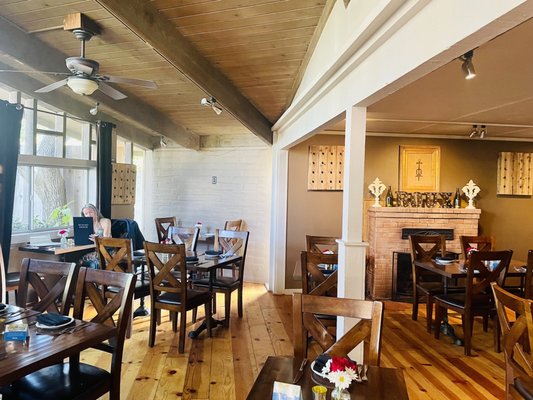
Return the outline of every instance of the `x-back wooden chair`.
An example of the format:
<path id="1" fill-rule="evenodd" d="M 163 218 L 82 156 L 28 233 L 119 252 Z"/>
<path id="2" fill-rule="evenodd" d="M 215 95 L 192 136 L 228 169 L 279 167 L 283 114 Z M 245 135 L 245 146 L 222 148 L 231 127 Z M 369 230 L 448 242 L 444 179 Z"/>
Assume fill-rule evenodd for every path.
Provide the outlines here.
<path id="1" fill-rule="evenodd" d="M 177 244 L 181 244 L 181 243 L 185 245 L 185 250 L 195 252 L 197 247 L 198 240 L 200 231 L 200 228 L 196 227 L 172 227 L 172 238 L 173 242 Z"/>
<path id="2" fill-rule="evenodd" d="M 79 267 L 74 263 L 24 258 L 21 265 L 19 290 L 17 297 L 17 306 L 25 308 L 29 307 L 36 311 L 63 314 L 68 314 L 71 306 L 73 293 Z M 37 297 L 37 302 L 28 303 L 28 293 L 30 286 Z"/>
<path id="3" fill-rule="evenodd" d="M 311 294 L 321 296 L 328 295 L 336 297 L 337 279 L 337 270 L 329 269 L 324 269 L 328 266 L 338 265 L 338 254 L 326 254 L 306 251 L 302 251 L 301 254 L 302 276 L 302 289 L 304 294 Z"/>
<path id="4" fill-rule="evenodd" d="M 381 335 L 383 316 L 383 304 L 378 301 L 357 300 L 353 299 L 304 295 L 298 293 L 293 295 L 294 356 L 299 360 L 307 357 L 306 346 L 308 333 L 314 338 L 324 352 L 332 356 L 346 357 L 351 350 L 364 341 L 368 341 L 368 351 L 364 358 L 366 364 L 379 366 L 380 358 Z M 340 338 L 336 341 L 316 315 L 321 314 L 333 315 L 359 319 L 357 323 Z"/>
<path id="5" fill-rule="evenodd" d="M 158 238 L 159 243 L 161 243 L 168 238 L 168 228 L 176 226 L 176 218 L 174 217 L 161 217 L 159 218 L 155 218 L 156 231 Z"/>
<path id="6" fill-rule="evenodd" d="M 339 238 L 334 237 L 324 236 L 320 236 L 306 235 L 306 248 L 308 252 L 312 252 L 321 253 L 328 250 L 334 253 L 338 253 L 338 246 L 337 239 Z"/>
<path id="7" fill-rule="evenodd" d="M 494 237 L 490 236 L 460 236 L 460 239 L 463 256 L 467 264 L 469 260 L 468 253 L 470 248 L 474 248 L 478 251 L 494 251 L 495 245 Z"/>

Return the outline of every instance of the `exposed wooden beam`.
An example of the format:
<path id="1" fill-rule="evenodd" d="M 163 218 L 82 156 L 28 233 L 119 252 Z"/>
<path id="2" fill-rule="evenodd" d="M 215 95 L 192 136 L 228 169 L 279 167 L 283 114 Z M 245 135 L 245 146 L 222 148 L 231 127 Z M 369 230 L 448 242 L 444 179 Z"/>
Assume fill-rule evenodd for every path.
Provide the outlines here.
<path id="1" fill-rule="evenodd" d="M 128 98 L 118 101 L 113 100 L 102 94 L 97 92 L 89 97 L 113 110 L 114 120 L 119 127 L 123 122 L 130 122 L 134 125 L 141 126 L 144 131 L 165 136 L 184 147 L 197 150 L 200 142 L 198 135 L 173 121 L 164 114 L 128 93 Z M 40 71 L 67 72 L 64 60 L 67 56 L 31 35 L 26 33 L 16 26 L 0 17 L 0 50 L 11 58 L 23 64 L 28 69 Z M 20 86 L 14 88 L 30 93 L 39 87 L 35 79 L 29 79 L 24 88 Z M 16 69 L 25 69 L 20 64 L 8 63 Z M 64 95 L 66 89 L 59 89 L 58 95 Z M 9 76 L 10 81 L 17 78 Z M 34 77 L 41 80 L 39 76 Z M 65 111 L 69 110 L 62 107 Z M 41 96 L 45 98 L 49 96 Z"/>
<path id="2" fill-rule="evenodd" d="M 131 0 L 127 2 L 120 0 L 96 0 L 96 2 L 106 9 L 152 47 L 157 52 L 207 94 L 216 98 L 218 103 L 251 131 L 263 140 L 270 144 L 273 142 L 272 125 L 264 115 L 234 86 L 232 82 L 206 59 L 199 52 L 185 37 L 178 32 L 175 25 L 157 10 L 151 3 L 144 0 Z"/>

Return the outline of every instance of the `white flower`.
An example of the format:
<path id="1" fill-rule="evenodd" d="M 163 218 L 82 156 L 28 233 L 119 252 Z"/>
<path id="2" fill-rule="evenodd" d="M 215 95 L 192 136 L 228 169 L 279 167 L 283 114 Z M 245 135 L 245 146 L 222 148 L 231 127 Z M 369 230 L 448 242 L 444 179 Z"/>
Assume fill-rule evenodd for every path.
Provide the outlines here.
<path id="1" fill-rule="evenodd" d="M 328 380 L 341 389 L 347 389 L 351 383 L 352 381 L 352 377 L 350 371 L 348 369 L 344 371 L 338 371 L 330 372 L 327 376 Z"/>

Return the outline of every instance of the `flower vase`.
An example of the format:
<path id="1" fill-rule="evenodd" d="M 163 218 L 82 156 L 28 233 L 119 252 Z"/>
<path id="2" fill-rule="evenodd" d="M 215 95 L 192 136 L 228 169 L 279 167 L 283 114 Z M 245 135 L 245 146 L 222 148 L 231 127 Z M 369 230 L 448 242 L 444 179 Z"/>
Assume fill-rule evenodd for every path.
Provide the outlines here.
<path id="1" fill-rule="evenodd" d="M 64 235 L 62 235 L 60 239 L 60 247 L 62 248 L 66 248 L 68 246 L 67 243 L 67 237 Z"/>
<path id="2" fill-rule="evenodd" d="M 351 398 L 349 391 L 336 386 L 333 390 L 331 394 L 331 399 L 334 400 L 350 400 Z"/>

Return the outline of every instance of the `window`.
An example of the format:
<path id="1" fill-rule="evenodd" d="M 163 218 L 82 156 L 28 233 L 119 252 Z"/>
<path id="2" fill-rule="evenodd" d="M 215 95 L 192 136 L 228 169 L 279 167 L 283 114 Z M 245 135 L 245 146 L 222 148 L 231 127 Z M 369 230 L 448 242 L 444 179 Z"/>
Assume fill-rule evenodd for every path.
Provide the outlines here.
<path id="1" fill-rule="evenodd" d="M 13 234 L 68 226 L 71 222 L 71 217 L 78 214 L 85 203 L 96 201 L 96 135 L 95 128 L 92 124 L 67 115 L 62 111 L 37 100 L 18 93 L 18 99 L 25 105 L 21 130 L 19 164 L 17 172 L 13 218 Z M 0 98 L 7 100 L 13 96 L 13 91 L 3 85 L 0 89 Z"/>

